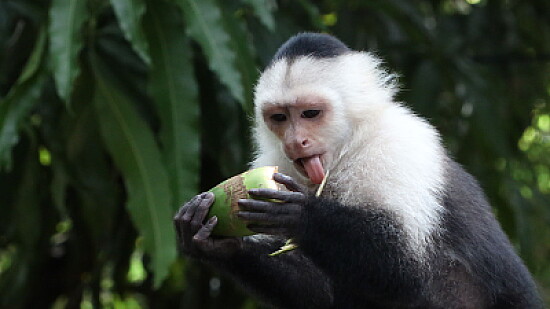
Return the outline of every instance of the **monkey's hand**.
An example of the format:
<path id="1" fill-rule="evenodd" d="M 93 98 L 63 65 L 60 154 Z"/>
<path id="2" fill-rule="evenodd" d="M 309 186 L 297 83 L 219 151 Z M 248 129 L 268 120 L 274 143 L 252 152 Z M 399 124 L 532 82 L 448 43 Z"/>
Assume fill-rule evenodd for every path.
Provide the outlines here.
<path id="1" fill-rule="evenodd" d="M 282 191 L 264 188 L 254 189 L 249 190 L 249 194 L 254 197 L 259 199 L 243 199 L 238 201 L 239 205 L 243 210 L 238 212 L 237 216 L 242 219 L 251 222 L 247 227 L 254 232 L 273 235 L 279 235 L 288 237 L 292 237 L 296 232 L 301 223 L 304 204 L 307 198 L 306 190 L 292 178 L 288 176 L 278 173 L 273 174 L 274 180 L 286 186 L 290 191 Z"/>
<path id="2" fill-rule="evenodd" d="M 207 192 L 196 196 L 182 206 L 173 219 L 177 235 L 178 243 L 183 252 L 191 257 L 205 259 L 225 259 L 230 257 L 235 253 L 242 248 L 242 238 L 215 238 L 211 237 L 211 233 L 217 222 L 217 217 L 214 216 L 204 223 L 210 207 L 214 201 L 214 194 Z"/>

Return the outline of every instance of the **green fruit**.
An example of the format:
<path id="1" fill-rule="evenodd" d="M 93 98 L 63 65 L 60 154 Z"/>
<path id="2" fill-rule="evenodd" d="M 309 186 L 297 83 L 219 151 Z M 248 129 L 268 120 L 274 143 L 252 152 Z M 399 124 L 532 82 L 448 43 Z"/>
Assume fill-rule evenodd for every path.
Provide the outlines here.
<path id="1" fill-rule="evenodd" d="M 273 180 L 273 174 L 279 171 L 277 166 L 267 166 L 250 170 L 226 180 L 208 191 L 214 193 L 215 199 L 208 214 L 208 218 L 215 216 L 219 219 L 211 235 L 222 236 L 244 236 L 256 234 L 246 227 L 247 223 L 236 216 L 236 212 L 240 210 L 238 203 L 238 199 L 251 199 L 248 190 L 255 188 L 264 188 L 279 189 L 278 183 Z"/>

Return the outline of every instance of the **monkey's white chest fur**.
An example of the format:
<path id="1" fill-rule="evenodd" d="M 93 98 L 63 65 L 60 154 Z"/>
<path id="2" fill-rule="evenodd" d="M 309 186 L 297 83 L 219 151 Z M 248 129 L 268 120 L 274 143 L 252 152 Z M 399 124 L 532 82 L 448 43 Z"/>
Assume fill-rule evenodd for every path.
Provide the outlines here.
<path id="1" fill-rule="evenodd" d="M 345 205 L 365 205 L 365 202 L 382 207 L 396 216 L 410 238 L 413 251 L 423 252 L 430 241 L 432 233 L 439 230 L 440 219 L 444 210 L 440 197 L 445 181 L 444 176 L 445 152 L 440 142 L 438 134 L 433 127 L 404 107 L 396 105 L 383 110 L 370 124 L 364 132 L 354 132 L 364 137 L 360 139 L 354 138 L 334 168 L 333 177 L 329 181 L 335 197 Z"/>
<path id="2" fill-rule="evenodd" d="M 394 215 L 401 224 L 410 241 L 410 249 L 422 257 L 430 244 L 431 235 L 438 230 L 444 208 L 440 203 L 440 196 L 444 182 L 445 152 L 440 143 L 439 137 L 434 128 L 402 106 L 396 105 L 375 111 L 364 121 L 369 121 L 369 125 L 361 126 L 361 130 L 353 132 L 351 138 L 343 147 L 330 166 L 330 177 L 327 182 L 327 186 L 322 196 L 335 199 L 346 205 L 362 207 L 380 207 Z M 275 164 L 280 166 L 280 171 L 298 179 L 313 189 L 317 187 L 307 183 L 307 179 L 298 173 L 280 150 L 280 147 L 273 147 L 271 151 L 261 153 L 254 162 L 254 166 Z"/>

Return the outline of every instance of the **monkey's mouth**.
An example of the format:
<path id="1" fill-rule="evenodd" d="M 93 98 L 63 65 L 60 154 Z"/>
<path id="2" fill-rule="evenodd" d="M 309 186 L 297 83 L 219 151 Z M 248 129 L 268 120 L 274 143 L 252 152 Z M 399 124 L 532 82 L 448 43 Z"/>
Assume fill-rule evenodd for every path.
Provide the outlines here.
<path id="1" fill-rule="evenodd" d="M 294 164 L 298 171 L 310 179 L 311 182 L 315 184 L 320 184 L 323 180 L 325 176 L 325 173 L 321 159 L 321 154 L 315 155 L 294 160 Z"/>

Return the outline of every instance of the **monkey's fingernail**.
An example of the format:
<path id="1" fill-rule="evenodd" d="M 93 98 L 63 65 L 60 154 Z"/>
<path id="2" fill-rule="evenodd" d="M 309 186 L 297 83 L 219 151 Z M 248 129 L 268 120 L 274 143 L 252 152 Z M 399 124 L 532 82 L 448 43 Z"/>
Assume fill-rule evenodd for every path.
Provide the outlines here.
<path id="1" fill-rule="evenodd" d="M 212 224 L 217 223 L 218 219 L 217 216 L 214 216 L 208 220 L 208 224 Z"/>

